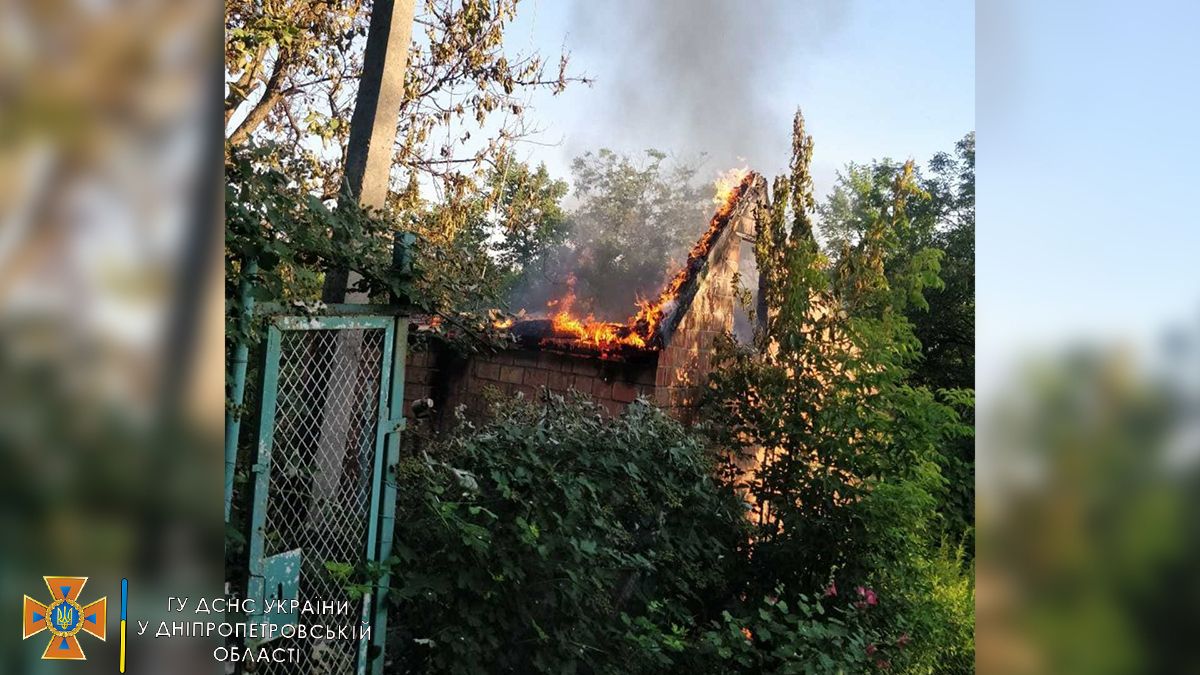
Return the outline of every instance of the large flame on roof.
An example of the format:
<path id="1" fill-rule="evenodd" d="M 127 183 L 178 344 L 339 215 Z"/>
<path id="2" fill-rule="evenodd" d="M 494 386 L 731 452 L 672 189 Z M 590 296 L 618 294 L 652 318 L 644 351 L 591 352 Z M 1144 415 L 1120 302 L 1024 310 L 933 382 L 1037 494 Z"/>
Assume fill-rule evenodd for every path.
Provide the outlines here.
<path id="1" fill-rule="evenodd" d="M 622 344 L 637 347 L 645 346 L 644 340 L 636 334 L 630 332 L 624 324 L 615 322 L 607 322 L 597 321 L 591 313 L 584 318 L 577 317 L 571 310 L 576 298 L 574 290 L 575 279 L 572 275 L 568 280 L 568 291 L 562 298 L 550 301 L 547 306 L 553 311 L 552 324 L 555 335 L 569 335 L 580 341 L 605 351 Z"/>
<path id="2" fill-rule="evenodd" d="M 574 278 L 568 279 L 568 289 L 565 295 L 548 303 L 555 337 L 572 338 L 603 353 L 609 353 L 624 347 L 644 348 L 658 331 L 663 320 L 673 308 L 681 289 L 690 277 L 698 262 L 706 257 L 752 174 L 747 167 L 731 169 L 722 174 L 714 184 L 715 191 L 713 202 L 717 207 L 708 228 L 689 253 L 688 259 L 655 299 L 638 300 L 637 312 L 623 323 L 598 321 L 590 314 L 583 318 L 572 312 L 575 301 Z"/>
<path id="3" fill-rule="evenodd" d="M 732 210 L 751 174 L 748 168 L 735 168 L 724 173 L 714 184 L 716 192 L 713 201 L 718 207 L 710 222 L 709 227 L 689 253 L 688 259 L 655 300 L 638 302 L 639 312 L 630 320 L 636 331 L 647 336 L 653 335 L 658 331 L 662 320 L 677 298 L 681 288 L 687 280 L 696 261 L 705 258 L 721 230 L 725 220 Z"/>
<path id="4" fill-rule="evenodd" d="M 732 208 L 734 192 L 740 187 L 750 173 L 747 167 L 729 169 L 714 182 L 715 193 L 712 201 L 718 208 L 718 215 L 723 208 L 726 214 Z"/>

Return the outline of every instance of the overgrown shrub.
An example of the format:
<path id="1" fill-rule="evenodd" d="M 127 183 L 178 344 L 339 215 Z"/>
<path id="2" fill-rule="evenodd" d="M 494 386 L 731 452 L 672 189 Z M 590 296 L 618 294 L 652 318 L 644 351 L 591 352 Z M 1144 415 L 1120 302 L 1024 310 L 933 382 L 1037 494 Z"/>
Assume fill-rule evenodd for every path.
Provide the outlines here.
<path id="1" fill-rule="evenodd" d="M 466 424 L 447 442 L 403 463 L 396 478 L 403 487 L 397 516 L 396 551 L 390 565 L 393 606 L 388 656 L 397 672 L 448 673 L 627 673 L 667 671 L 693 638 L 698 617 L 717 617 L 728 601 L 728 580 L 745 541 L 743 504 L 716 480 L 715 458 L 679 425 L 653 406 L 637 401 L 618 419 L 605 419 L 600 408 L 584 400 L 551 396 L 543 406 L 520 401 L 499 405 L 490 421 L 477 429 Z"/>
<path id="2" fill-rule="evenodd" d="M 780 585 L 761 595 L 747 576 L 754 568 L 746 505 L 719 476 L 720 459 L 665 413 L 639 400 L 614 420 L 587 399 L 549 396 L 542 406 L 519 400 L 497 405 L 488 421 L 477 428 L 464 421 L 450 438 L 403 462 L 396 478 L 402 486 L 394 556 L 388 563 L 391 600 L 388 670 L 419 673 L 852 673 L 891 668 L 912 641 L 903 633 L 890 634 L 874 590 L 824 588 L 816 594 L 792 593 Z"/>
<path id="3" fill-rule="evenodd" d="M 836 598 L 815 599 L 803 594 L 794 596 L 793 605 L 780 597 L 785 589 L 779 588 L 779 593 L 762 598 L 760 602 L 746 608 L 745 616 L 739 618 L 728 611 L 700 636 L 696 649 L 696 666 L 687 672 L 711 674 L 726 673 L 857 673 L 870 671 L 877 657 L 883 659 L 862 620 L 866 607 L 856 608 L 833 602 Z"/>

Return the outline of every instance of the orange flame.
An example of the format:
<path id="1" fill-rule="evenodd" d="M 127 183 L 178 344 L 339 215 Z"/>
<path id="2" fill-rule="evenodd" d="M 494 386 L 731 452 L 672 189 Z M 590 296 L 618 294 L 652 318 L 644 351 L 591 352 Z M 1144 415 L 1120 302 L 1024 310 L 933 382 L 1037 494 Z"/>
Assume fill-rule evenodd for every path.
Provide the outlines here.
<path id="1" fill-rule="evenodd" d="M 738 168 L 732 168 L 720 175 L 714 183 L 715 193 L 712 201 L 718 208 L 718 213 L 732 208 L 732 197 L 735 190 L 739 188 L 751 171 L 745 166 Z"/>
<path id="2" fill-rule="evenodd" d="M 717 209 L 710 222 L 709 228 L 691 250 L 686 262 L 667 285 L 654 302 L 644 300 L 638 303 L 639 311 L 630 321 L 636 330 L 644 327 L 644 334 L 648 336 L 656 333 L 668 307 L 676 300 L 681 289 L 688 279 L 693 266 L 697 261 L 706 257 L 711 247 L 720 233 L 726 218 L 732 211 L 741 192 L 751 174 L 748 168 L 732 168 L 720 176 L 714 184 L 715 192 L 713 201 L 717 205 Z"/>
<path id="3" fill-rule="evenodd" d="M 548 308 L 556 310 L 551 319 L 555 335 L 570 336 L 605 353 L 624 346 L 639 348 L 646 347 L 649 339 L 656 334 L 664 317 L 685 283 L 697 261 L 707 256 L 709 250 L 722 230 L 726 218 L 732 211 L 750 174 L 749 168 L 733 168 L 720 176 L 714 184 L 715 190 L 713 201 L 717 208 L 708 229 L 689 253 L 687 261 L 666 286 L 655 300 L 639 299 L 637 303 L 638 311 L 624 323 L 597 321 L 591 313 L 581 319 L 572 312 L 575 297 L 573 276 L 568 281 L 568 289 L 565 295 L 548 303 Z"/>
<path id="4" fill-rule="evenodd" d="M 577 318 L 571 311 L 576 298 L 574 290 L 575 279 L 572 275 L 568 280 L 568 291 L 563 297 L 549 302 L 548 307 L 558 309 L 551 319 L 555 335 L 569 335 L 604 352 L 621 345 L 642 347 L 646 344 L 639 335 L 629 333 L 621 323 L 597 321 L 590 312 L 585 318 Z"/>

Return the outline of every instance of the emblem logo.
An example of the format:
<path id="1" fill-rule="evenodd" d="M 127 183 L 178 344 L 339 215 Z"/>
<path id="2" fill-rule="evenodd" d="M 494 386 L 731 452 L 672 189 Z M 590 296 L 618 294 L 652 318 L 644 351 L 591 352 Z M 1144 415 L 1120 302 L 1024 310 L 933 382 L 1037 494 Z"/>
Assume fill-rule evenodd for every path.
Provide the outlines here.
<path id="1" fill-rule="evenodd" d="M 77 637 L 81 631 L 102 640 L 106 640 L 107 598 L 103 597 L 85 606 L 79 603 L 79 598 L 88 577 L 59 577 L 45 576 L 44 579 L 51 596 L 51 602 L 46 606 L 25 594 L 23 609 L 23 639 L 27 639 L 47 630 L 53 635 L 41 659 L 83 660 L 87 659 Z"/>

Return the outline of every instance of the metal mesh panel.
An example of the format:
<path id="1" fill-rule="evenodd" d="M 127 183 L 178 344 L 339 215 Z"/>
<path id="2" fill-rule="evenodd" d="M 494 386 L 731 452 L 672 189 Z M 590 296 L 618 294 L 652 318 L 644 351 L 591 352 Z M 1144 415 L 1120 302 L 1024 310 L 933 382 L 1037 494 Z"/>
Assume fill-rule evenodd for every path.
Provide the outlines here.
<path id="1" fill-rule="evenodd" d="M 335 330 L 289 330 L 282 332 L 269 494 L 265 529 L 265 555 L 301 548 L 303 560 L 300 579 L 300 600 L 324 601 L 348 599 L 325 568 L 325 562 L 355 563 L 365 555 L 376 445 L 384 336 L 384 329 L 343 329 Z M 258 672 L 354 673 L 358 642 L 348 640 L 322 641 L 308 640 L 280 640 L 278 646 L 306 650 L 299 664 L 266 664 Z M 360 625 L 362 604 L 352 604 L 356 611 L 344 616 L 300 614 L 301 624 L 319 623 L 328 630 Z"/>

